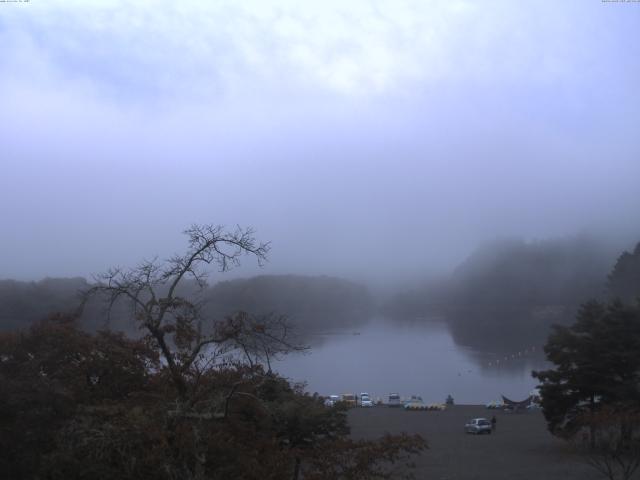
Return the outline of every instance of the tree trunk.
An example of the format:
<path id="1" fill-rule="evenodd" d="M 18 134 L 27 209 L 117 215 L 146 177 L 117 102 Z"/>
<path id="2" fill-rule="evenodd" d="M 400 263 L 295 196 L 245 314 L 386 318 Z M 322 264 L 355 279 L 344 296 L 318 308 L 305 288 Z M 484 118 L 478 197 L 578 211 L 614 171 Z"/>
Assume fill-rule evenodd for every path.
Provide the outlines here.
<path id="1" fill-rule="evenodd" d="M 591 414 L 589 422 L 590 434 L 590 447 L 593 451 L 596 447 L 596 428 L 593 417 L 595 413 L 595 396 L 591 394 L 590 403 L 590 410 Z"/>
<path id="2" fill-rule="evenodd" d="M 294 472 L 293 476 L 293 480 L 298 480 L 299 478 L 300 470 L 300 466 L 301 462 L 299 457 L 296 456 L 295 461 Z"/>

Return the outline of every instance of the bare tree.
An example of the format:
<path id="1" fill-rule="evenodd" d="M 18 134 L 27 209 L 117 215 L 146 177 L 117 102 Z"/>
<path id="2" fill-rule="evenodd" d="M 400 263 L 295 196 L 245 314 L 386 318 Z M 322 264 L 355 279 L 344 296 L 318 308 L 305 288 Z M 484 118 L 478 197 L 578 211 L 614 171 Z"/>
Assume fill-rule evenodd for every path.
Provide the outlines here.
<path id="1" fill-rule="evenodd" d="M 589 416 L 589 423 L 593 428 L 593 435 L 583 431 L 576 432 L 572 439 L 573 445 L 583 456 L 587 464 L 609 480 L 631 480 L 640 467 L 640 414 L 636 407 L 615 407 L 609 406 Z"/>
<path id="2" fill-rule="evenodd" d="M 184 398 L 197 382 L 190 381 L 202 374 L 203 369 L 210 368 L 214 360 L 233 350 L 240 350 L 252 366 L 266 361 L 267 369 L 271 371 L 271 359 L 282 353 L 300 349 L 290 341 L 290 329 L 284 317 L 270 316 L 259 319 L 241 312 L 221 320 L 203 319 L 201 294 L 207 286 L 208 267 L 216 266 L 221 273 L 239 265 L 242 256 L 253 256 L 261 266 L 269 250 L 269 244 L 256 242 L 253 229 L 238 228 L 228 232 L 223 226 L 205 225 L 193 225 L 184 232 L 189 239 L 186 253 L 161 261 L 157 258 L 143 261 L 136 267 L 130 269 L 114 268 L 96 277 L 96 284 L 84 293 L 84 299 L 99 295 L 107 299 L 110 307 L 123 298 L 130 303 L 134 320 L 145 333 L 146 338 L 160 353 L 165 362 L 179 396 Z M 178 293 L 186 281 L 194 281 L 197 286 L 195 297 L 185 298 Z"/>
<path id="3" fill-rule="evenodd" d="M 96 284 L 84 293 L 83 306 L 92 295 L 106 298 L 110 309 L 122 298 L 131 304 L 132 318 L 144 332 L 148 344 L 160 353 L 177 393 L 173 405 L 168 407 L 168 428 L 176 432 L 187 427 L 193 438 L 192 461 L 185 463 L 180 478 L 204 479 L 207 460 L 207 422 L 226 418 L 231 400 L 236 397 L 251 397 L 261 409 L 259 399 L 241 387 L 266 381 L 271 372 L 271 360 L 281 354 L 302 349 L 291 341 L 289 327 L 285 318 L 276 316 L 254 317 L 245 312 L 239 312 L 221 320 L 204 318 L 202 297 L 207 285 L 208 267 L 217 266 L 219 271 L 224 272 L 239 264 L 242 256 L 253 256 L 261 266 L 269 250 L 269 243 L 257 243 L 252 229 L 237 228 L 228 232 L 223 226 L 205 225 L 193 225 L 184 232 L 189 239 L 186 253 L 161 261 L 156 258 L 143 261 L 136 267 L 129 269 L 114 268 L 96 278 Z M 227 386 L 216 381 L 215 368 L 220 373 L 235 372 L 234 381 Z M 180 295 L 181 287 L 188 281 L 195 282 L 197 291 L 188 298 Z M 263 363 L 267 366 L 266 374 Z"/>

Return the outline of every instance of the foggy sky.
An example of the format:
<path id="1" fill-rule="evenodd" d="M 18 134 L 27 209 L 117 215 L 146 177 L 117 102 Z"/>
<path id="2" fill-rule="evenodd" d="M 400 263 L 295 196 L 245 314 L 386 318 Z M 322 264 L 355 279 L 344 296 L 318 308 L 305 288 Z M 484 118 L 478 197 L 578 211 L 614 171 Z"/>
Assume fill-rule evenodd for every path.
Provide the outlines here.
<path id="1" fill-rule="evenodd" d="M 640 215 L 640 3 L 589 1 L 402 1 L 296 2 L 292 1 L 216 2 L 34 1 L 27 3 L 0 3 L 0 278 L 36 279 L 46 276 L 87 276 L 115 265 L 132 265 L 143 257 L 167 257 L 185 247 L 181 231 L 193 222 L 253 226 L 261 240 L 271 240 L 273 248 L 264 273 L 340 274 L 353 277 L 376 278 L 449 268 L 464 258 L 477 243 L 496 236 L 519 235 L 529 238 L 569 235 L 584 230 L 638 233 Z"/>

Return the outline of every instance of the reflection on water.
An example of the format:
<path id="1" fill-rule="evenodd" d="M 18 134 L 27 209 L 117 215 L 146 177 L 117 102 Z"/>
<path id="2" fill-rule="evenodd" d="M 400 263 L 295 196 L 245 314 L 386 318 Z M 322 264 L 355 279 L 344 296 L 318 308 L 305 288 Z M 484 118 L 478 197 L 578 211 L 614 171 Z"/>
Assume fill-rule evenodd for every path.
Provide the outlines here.
<path id="1" fill-rule="evenodd" d="M 325 332 L 316 336 L 309 353 L 292 355 L 277 363 L 276 370 L 294 381 L 307 381 L 309 391 L 325 395 L 337 393 L 367 391 L 375 397 L 398 391 L 402 396 L 421 395 L 426 402 L 442 402 L 450 393 L 458 403 L 485 403 L 502 395 L 515 399 L 525 398 L 536 385 L 530 370 L 544 367 L 539 345 L 527 345 L 526 340 L 503 346 L 499 351 L 489 352 L 459 345 L 455 343 L 447 325 L 441 322 L 425 322 L 409 324 L 392 323 L 376 317 L 367 325 L 354 330 Z"/>

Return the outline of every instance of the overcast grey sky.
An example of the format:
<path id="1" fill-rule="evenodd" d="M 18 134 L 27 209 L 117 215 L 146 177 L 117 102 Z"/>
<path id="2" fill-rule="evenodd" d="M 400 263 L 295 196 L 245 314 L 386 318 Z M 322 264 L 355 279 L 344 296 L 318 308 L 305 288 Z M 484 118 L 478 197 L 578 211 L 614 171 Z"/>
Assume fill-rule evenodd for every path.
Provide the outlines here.
<path id="1" fill-rule="evenodd" d="M 528 238 L 568 235 L 587 229 L 640 231 L 640 2 L 565 1 L 404 1 L 400 0 L 196 2 L 33 0 L 27 3 L 0 3 L 0 278 L 36 279 L 45 276 L 91 275 L 113 265 L 127 265 L 154 254 L 167 257 L 185 246 L 180 232 L 194 221 L 256 227 L 260 239 L 272 241 L 273 249 L 265 273 L 298 272 L 379 277 L 447 268 L 461 260 L 477 243 L 499 235 L 521 235 Z"/>

